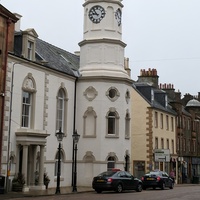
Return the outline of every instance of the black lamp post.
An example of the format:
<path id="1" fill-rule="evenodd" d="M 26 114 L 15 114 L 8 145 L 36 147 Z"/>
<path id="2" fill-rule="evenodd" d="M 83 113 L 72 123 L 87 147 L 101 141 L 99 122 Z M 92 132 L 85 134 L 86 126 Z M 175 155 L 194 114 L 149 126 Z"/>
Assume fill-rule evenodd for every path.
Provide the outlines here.
<path id="1" fill-rule="evenodd" d="M 55 194 L 60 194 L 60 177 L 61 171 L 60 167 L 61 153 L 61 142 L 63 138 L 64 134 L 65 133 L 61 132 L 61 128 L 60 127 L 59 132 L 56 133 L 57 139 L 59 143 L 58 150 L 58 162 L 57 177 L 57 185 Z"/>
<path id="2" fill-rule="evenodd" d="M 126 153 L 125 158 L 125 171 L 128 171 L 128 161 L 129 157 Z"/>
<path id="3" fill-rule="evenodd" d="M 78 151 L 77 146 L 77 144 L 79 140 L 80 136 L 77 132 L 77 129 L 72 136 L 73 137 L 74 149 L 73 148 L 74 153 L 73 168 L 73 188 L 72 192 L 77 192 L 77 184 L 76 186 L 77 178 L 77 149 Z"/>

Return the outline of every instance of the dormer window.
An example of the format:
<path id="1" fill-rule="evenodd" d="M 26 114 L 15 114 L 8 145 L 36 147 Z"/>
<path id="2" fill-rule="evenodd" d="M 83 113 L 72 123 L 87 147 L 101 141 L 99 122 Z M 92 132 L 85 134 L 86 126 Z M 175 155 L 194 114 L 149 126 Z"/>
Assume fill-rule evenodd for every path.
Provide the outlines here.
<path id="1" fill-rule="evenodd" d="M 165 107 L 169 106 L 168 105 L 168 97 L 169 96 L 165 95 Z"/>
<path id="2" fill-rule="evenodd" d="M 28 42 L 28 49 L 27 58 L 30 60 L 34 59 L 33 58 L 33 45 L 34 47 L 33 42 L 29 41 Z"/>
<path id="3" fill-rule="evenodd" d="M 35 61 L 35 57 L 36 43 L 36 38 L 38 38 L 38 36 L 34 29 L 26 29 L 26 30 L 22 32 L 22 50 L 21 55 L 26 58 L 30 60 Z"/>
<path id="4" fill-rule="evenodd" d="M 154 101 L 154 92 L 152 88 L 151 91 L 151 101 Z"/>

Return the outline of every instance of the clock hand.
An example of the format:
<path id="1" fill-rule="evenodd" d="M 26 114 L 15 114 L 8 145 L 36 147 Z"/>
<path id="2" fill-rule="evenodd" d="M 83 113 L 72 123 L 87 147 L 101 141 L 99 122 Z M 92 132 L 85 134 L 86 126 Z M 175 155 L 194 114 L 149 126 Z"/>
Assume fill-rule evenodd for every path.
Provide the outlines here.
<path id="1" fill-rule="evenodd" d="M 98 16 L 100 15 L 99 10 L 95 10 L 95 15 Z"/>

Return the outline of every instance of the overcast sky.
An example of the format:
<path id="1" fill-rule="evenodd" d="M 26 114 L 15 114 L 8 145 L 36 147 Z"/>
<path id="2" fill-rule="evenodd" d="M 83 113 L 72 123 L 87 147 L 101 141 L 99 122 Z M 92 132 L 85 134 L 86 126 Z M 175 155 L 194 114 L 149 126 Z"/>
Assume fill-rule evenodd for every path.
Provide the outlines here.
<path id="1" fill-rule="evenodd" d="M 189 93 L 196 96 L 200 90 L 200 27 L 199 23 L 200 19 L 200 0 L 123 0 L 124 7 L 123 10 L 123 40 L 127 45 L 124 56 L 129 58 L 132 75 L 132 79 L 135 81 L 140 74 L 140 69 L 144 69 L 153 68 L 157 69 L 159 77 L 159 83 L 173 84 L 176 91 L 180 91 L 182 95 Z M 83 39 L 83 9 L 82 4 L 86 1 L 84 0 L 22 0 L 0 0 L 0 3 L 9 10 L 22 15 L 21 24 L 21 29 L 34 28 L 41 39 L 66 50 L 72 52 L 79 50 L 78 43 Z"/>

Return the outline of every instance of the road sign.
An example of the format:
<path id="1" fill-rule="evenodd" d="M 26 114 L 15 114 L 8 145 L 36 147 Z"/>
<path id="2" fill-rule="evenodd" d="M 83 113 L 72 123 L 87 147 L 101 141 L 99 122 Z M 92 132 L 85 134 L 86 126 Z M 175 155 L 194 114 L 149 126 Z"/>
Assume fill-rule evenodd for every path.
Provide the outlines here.
<path id="1" fill-rule="evenodd" d="M 170 150 L 168 149 L 154 149 L 154 156 L 155 162 L 170 162 Z"/>

